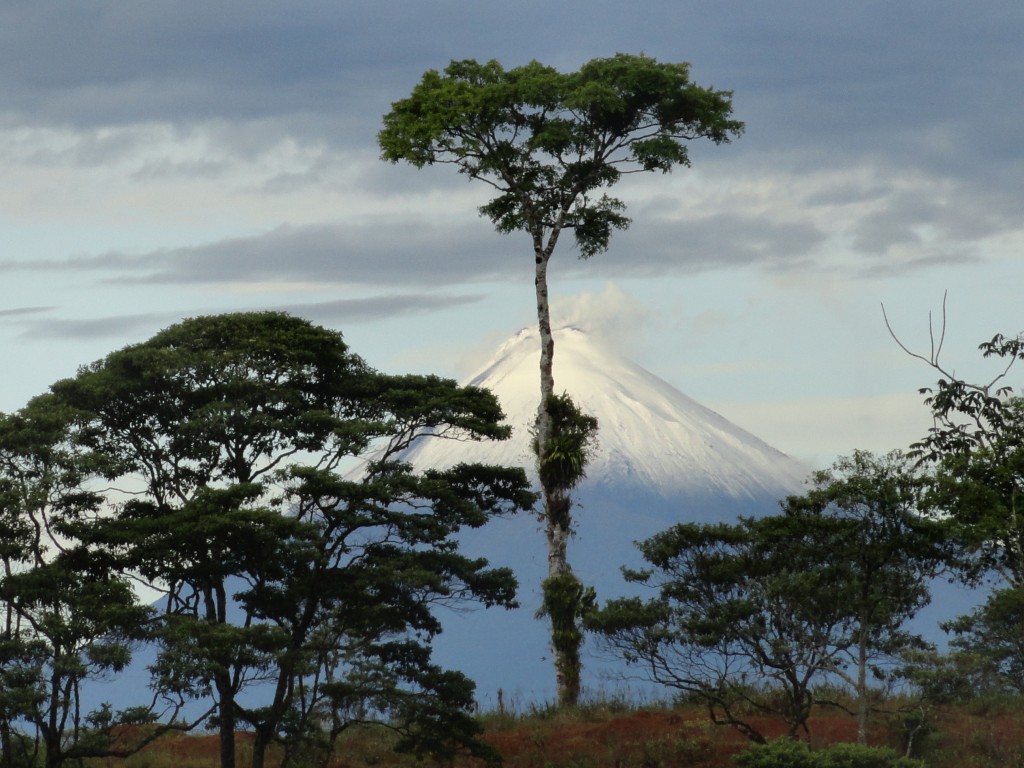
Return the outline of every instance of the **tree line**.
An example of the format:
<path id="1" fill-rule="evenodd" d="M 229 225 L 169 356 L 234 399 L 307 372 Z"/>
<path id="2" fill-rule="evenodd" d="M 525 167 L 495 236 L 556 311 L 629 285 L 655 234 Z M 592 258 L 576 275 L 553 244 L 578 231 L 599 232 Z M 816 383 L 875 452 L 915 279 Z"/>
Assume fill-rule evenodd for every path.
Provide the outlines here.
<path id="1" fill-rule="evenodd" d="M 353 726 L 377 723 L 399 733 L 398 747 L 418 754 L 495 756 L 478 738 L 471 680 L 432 662 L 429 643 L 441 628 L 432 608 L 440 604 L 515 605 L 515 575 L 459 550 L 457 533 L 499 516 L 531 509 L 536 500 L 523 469 L 474 464 L 416 473 L 400 456 L 417 439 L 493 440 L 510 436 L 493 394 L 436 377 L 380 374 L 349 350 L 339 333 L 284 314 L 267 312 L 192 318 L 87 366 L 0 421 L 0 742 L 3 765 L 60 764 L 92 756 L 128 756 L 166 731 L 206 724 L 219 732 L 222 766 L 234 766 L 236 732 L 253 732 L 252 766 L 261 767 L 274 745 L 284 765 L 327 759 L 340 735 Z M 945 377 L 928 396 L 937 424 L 911 451 L 878 456 L 860 451 L 813 475 L 808 492 L 785 499 L 778 514 L 715 525 L 679 524 L 638 544 L 648 567 L 624 571 L 627 580 L 652 587 L 653 598 L 584 599 L 583 627 L 644 675 L 705 704 L 711 719 L 764 743 L 757 715 L 781 716 L 793 737 L 804 735 L 814 706 L 843 706 L 836 688 L 851 690 L 862 743 L 876 685 L 903 681 L 934 699 L 951 700 L 981 691 L 1024 693 L 1024 548 L 1018 501 L 1024 474 L 1024 399 Z M 954 638 L 943 656 L 905 626 L 930 599 L 930 585 L 937 576 L 976 585 L 984 579 L 1001 579 L 983 606 L 947 625 Z M 86 712 L 84 692 L 93 681 L 124 671 L 143 642 L 154 650 L 147 703 L 116 710 L 108 703 Z M 982 349 L 1011 363 L 1024 355 L 1021 341 L 996 337 Z"/>

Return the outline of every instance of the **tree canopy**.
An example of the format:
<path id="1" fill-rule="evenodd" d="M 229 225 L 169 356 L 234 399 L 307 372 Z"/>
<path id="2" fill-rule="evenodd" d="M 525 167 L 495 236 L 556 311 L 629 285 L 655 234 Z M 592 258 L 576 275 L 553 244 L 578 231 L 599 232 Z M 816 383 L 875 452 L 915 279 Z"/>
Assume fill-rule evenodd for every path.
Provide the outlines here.
<path id="1" fill-rule="evenodd" d="M 651 679 L 704 700 L 714 722 L 731 725 L 759 743 L 765 740 L 751 713 L 772 713 L 786 720 L 791 737 L 804 730 L 821 682 L 847 680 L 863 703 L 866 699 L 865 673 L 882 658 L 916 642 L 900 628 L 928 599 L 928 580 L 945 558 L 940 529 L 918 514 L 919 483 L 897 454 L 881 459 L 860 452 L 816 476 L 816 487 L 803 497 L 790 497 L 780 515 L 742 519 L 735 525 L 678 524 L 638 545 L 650 569 L 626 572 L 626 579 L 658 589 L 654 599 L 626 598 L 611 600 L 588 618 L 588 627 Z"/>
<path id="2" fill-rule="evenodd" d="M 76 377 L 56 383 L 37 407 L 43 416 L 62 414 L 68 467 L 107 479 L 110 491 L 95 494 L 77 474 L 68 483 L 71 498 L 90 513 L 71 515 L 52 564 L 32 562 L 31 545 L 6 551 L 31 567 L 3 579 L 5 603 L 31 623 L 42 595 L 61 603 L 60 615 L 82 629 L 83 639 L 70 650 L 114 669 L 127 663 L 128 652 L 110 644 L 120 637 L 148 637 L 159 645 L 152 684 L 155 695 L 171 702 L 207 701 L 220 730 L 222 767 L 235 768 L 235 733 L 243 725 L 254 730 L 253 767 L 262 766 L 269 745 L 282 744 L 287 764 L 324 756 L 340 734 L 354 723 L 381 722 L 403 733 L 402 748 L 435 755 L 463 748 L 486 757 L 471 716 L 473 683 L 432 663 L 429 644 L 441 628 L 431 609 L 441 603 L 513 606 L 516 582 L 510 571 L 461 552 L 456 537 L 461 528 L 482 526 L 493 516 L 529 508 L 534 501 L 523 470 L 474 464 L 419 474 L 401 460 L 401 451 L 418 439 L 502 439 L 510 434 L 493 394 L 437 377 L 381 375 L 350 351 L 338 333 L 281 313 L 244 313 L 189 319 L 81 369 Z M 30 506 L 4 506 L 3 524 L 28 534 L 40 528 Z M 141 580 L 164 593 L 159 617 L 138 603 L 127 579 Z M 1 498 L 15 500 L 18 476 L 11 467 L 0 467 Z M 57 565 L 74 557 L 82 576 L 63 580 Z M 50 664 L 65 667 L 56 639 L 42 649 Z M 126 623 L 124 630 L 89 619 L 96 611 Z M 48 638 L 40 622 L 28 630 L 33 643 Z M 55 764 L 80 753 L 47 749 Z M 124 719 L 101 716 L 109 729 Z M 241 693 L 260 685 L 255 700 Z"/>
<path id="3" fill-rule="evenodd" d="M 408 97 L 393 104 L 378 138 L 384 160 L 405 161 L 419 167 L 436 163 L 455 164 L 461 173 L 491 185 L 499 194 L 480 210 L 502 232 L 525 231 L 536 237 L 548 233 L 548 257 L 562 229 L 573 230 L 581 255 L 588 257 L 607 249 L 612 230 L 628 227 L 623 201 L 597 193 L 614 185 L 624 174 L 648 171 L 668 172 L 676 165 L 690 165 L 686 142 L 704 138 L 720 144 L 741 133 L 744 124 L 731 118 L 731 92 L 701 87 L 690 81 L 688 63 L 663 63 L 646 56 L 621 55 L 588 61 L 577 72 L 563 73 L 535 61 L 506 71 L 498 61 L 453 60 L 443 72 L 427 71 Z"/>

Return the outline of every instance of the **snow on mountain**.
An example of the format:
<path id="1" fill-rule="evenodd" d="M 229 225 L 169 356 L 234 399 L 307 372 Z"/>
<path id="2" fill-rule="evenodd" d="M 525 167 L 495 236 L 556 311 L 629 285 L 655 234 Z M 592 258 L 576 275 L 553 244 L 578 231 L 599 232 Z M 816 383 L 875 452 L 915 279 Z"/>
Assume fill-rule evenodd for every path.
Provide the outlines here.
<path id="1" fill-rule="evenodd" d="M 766 495 L 778 499 L 799 489 L 808 469 L 690 398 L 650 372 L 614 353 L 576 326 L 555 330 L 555 392 L 568 392 L 584 411 L 599 417 L 598 447 L 587 468 L 587 485 L 606 488 L 637 487 L 655 491 L 667 497 L 680 494 L 710 496 L 745 501 L 761 501 Z M 525 329 L 500 346 L 493 358 L 466 383 L 492 390 L 498 397 L 515 432 L 509 441 L 487 444 L 430 440 L 421 441 L 405 456 L 418 468 L 449 466 L 462 460 L 525 466 L 531 474 L 534 460 L 530 448 L 530 432 L 539 400 L 539 338 L 536 330 Z"/>
<path id="2" fill-rule="evenodd" d="M 802 492 L 809 469 L 686 396 L 655 375 L 615 353 L 578 328 L 568 327 L 555 331 L 555 392 L 567 392 L 583 410 L 598 417 L 598 446 L 587 468 L 587 477 L 574 494 L 574 535 L 569 548 L 569 561 L 584 583 L 595 587 L 600 600 L 637 591 L 622 579 L 620 567 L 642 565 L 635 543 L 680 522 L 734 522 L 739 515 L 772 514 L 786 495 Z M 519 580 L 521 609 L 453 612 L 444 617 L 445 632 L 434 642 L 435 657 L 440 664 L 464 671 L 477 682 L 478 697 L 484 706 L 494 706 L 497 689 L 529 704 L 553 700 L 554 686 L 545 623 L 534 616 L 540 603 L 540 584 L 546 575 L 546 550 L 541 524 L 533 514 L 501 519 L 461 537 L 467 555 L 486 557 L 492 565 L 512 567 Z M 418 469 L 443 468 L 465 461 L 524 466 L 534 477 L 530 432 L 539 399 L 539 339 L 536 330 L 527 329 L 509 339 L 467 383 L 492 390 L 500 400 L 514 434 L 508 441 L 487 443 L 433 439 L 419 441 L 404 456 Z M 623 666 L 589 655 L 584 660 L 584 685 L 590 689 L 619 687 Z"/>

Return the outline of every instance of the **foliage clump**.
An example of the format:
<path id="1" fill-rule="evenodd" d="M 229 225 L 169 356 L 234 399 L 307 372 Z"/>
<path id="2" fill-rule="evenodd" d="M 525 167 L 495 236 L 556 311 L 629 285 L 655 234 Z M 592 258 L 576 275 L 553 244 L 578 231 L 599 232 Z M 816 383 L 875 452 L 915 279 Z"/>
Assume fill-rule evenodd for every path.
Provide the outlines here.
<path id="1" fill-rule="evenodd" d="M 588 626 L 609 647 L 651 679 L 705 703 L 713 722 L 732 726 L 757 743 L 767 739 L 755 716 L 769 713 L 786 721 L 791 738 L 806 730 L 818 687 L 827 681 L 844 680 L 857 692 L 861 742 L 865 739 L 871 671 L 880 676 L 902 650 L 922 643 L 901 628 L 928 600 L 927 583 L 947 558 L 939 526 L 918 513 L 921 482 L 899 453 L 880 458 L 860 452 L 815 477 L 816 486 L 804 496 L 788 498 L 780 515 L 741 519 L 737 524 L 679 524 L 638 544 L 648 569 L 624 571 L 627 580 L 655 588 L 658 596 L 645 600 L 637 597 L 614 599 L 588 617 Z"/>
<path id="2" fill-rule="evenodd" d="M 460 552 L 457 532 L 482 526 L 493 516 L 531 508 L 534 498 L 523 470 L 470 463 L 416 474 L 400 454 L 418 439 L 505 439 L 511 432 L 492 393 L 435 377 L 381 375 L 348 349 L 340 334 L 280 312 L 194 317 L 86 367 L 15 416 L 0 420 L 0 525 L 15 535 L 1 547 L 0 606 L 7 618 L 0 637 L 0 737 L 8 755 L 14 720 L 25 720 L 42 735 L 48 767 L 78 757 L 131 752 L 110 742 L 117 729 L 156 717 L 157 704 L 170 705 L 171 721 L 187 702 L 199 702 L 219 733 L 222 767 L 235 768 L 237 731 L 253 732 L 251 765 L 260 768 L 272 744 L 281 747 L 284 766 L 312 753 L 328 755 L 341 734 L 357 724 L 382 723 L 399 734 L 394 747 L 425 756 L 464 750 L 488 759 L 493 753 L 479 740 L 470 679 L 432 663 L 430 642 L 442 629 L 433 609 L 438 603 L 514 607 L 516 582 L 511 572 Z M 106 706 L 93 713 L 81 711 L 79 689 L 91 675 L 122 670 L 131 658 L 132 640 L 155 643 L 151 708 L 114 713 Z M 140 581 L 162 593 L 159 612 L 139 603 L 130 583 Z M 243 693 L 260 684 L 259 706 L 245 703 Z M 362 470 L 340 471 L 357 459 Z"/>
<path id="3" fill-rule="evenodd" d="M 886 747 L 873 747 L 851 744 L 836 744 L 825 749 L 812 751 L 806 742 L 792 739 L 779 739 L 763 744 L 754 744 L 734 757 L 736 768 L 926 768 L 926 763 L 920 760 L 899 755 L 896 751 Z"/>

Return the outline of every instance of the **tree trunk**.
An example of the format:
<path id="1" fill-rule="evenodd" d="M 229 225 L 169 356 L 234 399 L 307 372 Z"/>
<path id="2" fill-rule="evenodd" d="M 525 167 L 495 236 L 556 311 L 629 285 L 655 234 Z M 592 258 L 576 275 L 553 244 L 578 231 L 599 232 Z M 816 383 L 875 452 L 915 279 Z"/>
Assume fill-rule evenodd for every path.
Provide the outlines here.
<path id="1" fill-rule="evenodd" d="M 862 630 L 858 651 L 858 668 L 857 691 L 858 704 L 857 711 L 857 743 L 861 745 L 867 745 L 867 736 L 866 732 L 868 711 L 867 670 L 867 641 Z"/>
<path id="2" fill-rule="evenodd" d="M 220 764 L 221 768 L 236 768 L 235 733 L 236 720 L 234 694 L 228 673 L 218 674 L 215 682 L 219 699 L 219 730 Z"/>
<path id="3" fill-rule="evenodd" d="M 552 653 L 554 662 L 557 700 L 560 706 L 575 706 L 579 700 L 581 664 L 579 657 L 580 640 L 576 628 L 578 605 L 563 604 L 566 594 L 564 577 L 575 579 L 567 558 L 567 545 L 571 530 L 571 498 L 567 491 L 546 483 L 541 472 L 541 489 L 543 500 L 548 566 L 548 576 L 544 586 L 547 612 L 552 624 Z M 540 238 L 535 237 L 535 284 L 540 352 L 540 399 L 535 424 L 535 436 L 538 459 L 545 455 L 552 435 L 552 422 L 547 409 L 549 398 L 554 395 L 553 361 L 554 357 L 554 340 L 551 326 L 547 279 L 547 269 L 554 238 L 543 249 Z"/>
<path id="4" fill-rule="evenodd" d="M 554 343 L 550 317 L 547 280 L 547 269 L 549 256 L 541 250 L 535 254 L 535 285 L 540 352 L 539 364 L 540 374 L 540 398 L 535 424 L 538 456 L 544 455 L 550 436 L 551 423 L 546 408 L 546 403 L 549 397 L 554 394 L 553 364 L 554 352 Z M 545 504 L 547 489 L 545 489 Z"/>
<path id="5" fill-rule="evenodd" d="M 0 722 L 0 751 L 3 768 L 14 768 L 14 754 L 12 742 L 12 733 L 9 718 L 5 716 Z M 8 604 L 5 610 L 5 619 L 3 633 L 3 639 L 10 642 L 14 636 L 14 614 L 12 606 Z M 4 576 L 8 578 L 12 575 L 11 561 L 5 558 L 3 562 L 4 570 Z"/>
<path id="6" fill-rule="evenodd" d="M 251 768 L 264 768 L 266 751 L 271 739 L 267 732 L 267 729 L 258 727 L 255 731 L 252 749 L 252 753 Z"/>
<path id="7" fill-rule="evenodd" d="M 251 768 L 264 768 L 267 749 L 272 742 L 278 726 L 287 709 L 289 684 L 293 671 L 289 665 L 282 664 L 275 686 L 274 697 L 259 723 L 253 723 L 254 729 L 254 735 Z"/>
<path id="8" fill-rule="evenodd" d="M 0 723 L 0 751 L 2 751 L 2 758 L 0 758 L 0 763 L 6 768 L 13 768 L 14 764 L 14 756 L 12 742 L 12 734 L 9 720 L 5 718 Z"/>
<path id="9" fill-rule="evenodd" d="M 44 739 L 45 751 L 44 768 L 63 768 L 64 758 L 59 740 L 49 739 Z"/>
<path id="10" fill-rule="evenodd" d="M 231 659 L 228 653 L 217 660 L 220 669 L 213 676 L 214 686 L 217 692 L 219 712 L 218 722 L 219 726 L 220 768 L 236 768 L 235 732 L 236 728 L 235 691 L 231 677 Z M 203 590 L 203 597 L 206 612 L 205 620 L 213 624 L 223 625 L 227 623 L 227 593 L 222 581 Z"/>
<path id="11" fill-rule="evenodd" d="M 63 729 L 59 725 L 59 715 L 65 711 L 61 706 L 62 694 L 60 675 L 55 670 L 52 674 L 49 684 L 49 709 L 45 725 L 40 723 L 45 754 L 44 763 L 45 768 L 61 768 L 63 761 L 61 738 Z M 55 655 L 55 661 L 64 662 L 64 656 L 57 651 Z"/>

